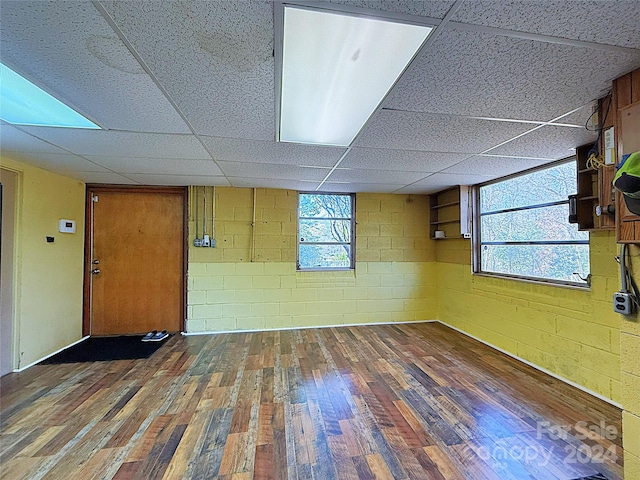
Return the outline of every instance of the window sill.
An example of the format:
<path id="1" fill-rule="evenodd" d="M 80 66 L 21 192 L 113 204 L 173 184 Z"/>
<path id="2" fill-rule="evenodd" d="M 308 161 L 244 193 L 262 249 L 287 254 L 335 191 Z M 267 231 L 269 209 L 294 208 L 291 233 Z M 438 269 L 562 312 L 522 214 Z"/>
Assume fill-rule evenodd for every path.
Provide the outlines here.
<path id="1" fill-rule="evenodd" d="M 574 290 L 588 292 L 592 289 L 589 285 L 580 283 L 566 282 L 531 278 L 529 277 L 523 277 L 512 275 L 488 273 L 486 272 L 473 272 L 474 277 L 508 280 L 543 286 L 564 288 Z"/>
<path id="2" fill-rule="evenodd" d="M 316 268 L 307 268 L 297 269 L 296 271 L 297 273 L 314 272 L 342 272 L 355 271 L 355 268 L 346 267 L 342 268 L 337 267 L 335 268 L 323 268 L 320 267 Z"/>

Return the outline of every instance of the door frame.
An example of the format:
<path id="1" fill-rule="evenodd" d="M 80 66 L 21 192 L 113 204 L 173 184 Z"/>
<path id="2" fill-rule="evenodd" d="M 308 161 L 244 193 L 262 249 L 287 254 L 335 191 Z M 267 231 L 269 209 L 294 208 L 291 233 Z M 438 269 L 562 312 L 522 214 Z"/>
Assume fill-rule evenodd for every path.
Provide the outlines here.
<path id="1" fill-rule="evenodd" d="M 15 175 L 14 180 L 14 198 L 12 199 L 13 207 L 10 214 L 13 218 L 12 245 L 10 270 L 11 293 L 9 306 L 11 322 L 11 371 L 8 373 L 20 371 L 20 357 L 18 353 L 20 349 L 21 285 L 22 262 L 21 261 L 22 256 L 21 252 L 22 246 L 21 238 L 22 226 L 22 188 L 23 172 L 2 164 L 1 169 L 11 174 Z M 2 204 L 2 209 L 6 208 L 3 201 Z M 4 249 L 7 245 L 2 245 L 0 248 Z M 1 230 L 5 226 L 0 226 Z M 3 265 L 5 269 L 9 267 Z M 5 304 L 4 308 L 8 308 Z"/>
<path id="2" fill-rule="evenodd" d="M 187 277 L 188 239 L 188 187 L 124 185 L 96 184 L 87 184 L 85 192 L 85 225 L 84 258 L 83 305 L 83 311 L 82 332 L 83 336 L 91 335 L 91 279 L 92 257 L 93 221 L 93 203 L 92 199 L 94 194 L 119 192 L 136 193 L 158 193 L 182 195 L 183 199 L 183 222 L 182 226 L 183 250 L 181 284 L 181 305 L 182 317 L 180 321 L 180 329 L 184 333 L 187 304 Z"/>

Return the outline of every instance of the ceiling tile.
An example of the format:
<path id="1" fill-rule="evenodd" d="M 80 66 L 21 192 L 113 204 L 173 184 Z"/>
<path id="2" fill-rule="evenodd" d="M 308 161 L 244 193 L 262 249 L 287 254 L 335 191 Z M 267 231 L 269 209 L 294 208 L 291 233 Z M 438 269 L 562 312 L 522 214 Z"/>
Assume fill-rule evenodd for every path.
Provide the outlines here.
<path id="1" fill-rule="evenodd" d="M 408 171 L 421 172 L 436 172 L 455 164 L 467 157 L 467 154 L 411 151 L 383 149 L 361 148 L 353 147 L 340 164 L 340 168 L 355 168 L 359 169 Z"/>
<path id="2" fill-rule="evenodd" d="M 356 141 L 357 146 L 438 152 L 461 153 L 477 154 L 483 151 L 520 134 L 531 128 L 529 124 L 506 122 L 500 122 L 442 115 L 434 115 L 422 113 L 396 111 L 383 109 L 375 115 L 373 119 L 365 128 Z"/>
<path id="3" fill-rule="evenodd" d="M 420 181 L 397 190 L 395 193 L 428 194 L 442 190 L 455 185 L 473 185 L 485 182 L 491 180 L 491 176 L 478 175 L 470 173 L 460 174 L 436 173 Z"/>
<path id="4" fill-rule="evenodd" d="M 323 184 L 319 191 L 325 192 L 346 193 L 355 193 L 359 192 L 368 193 L 391 193 L 403 187 L 403 184 L 392 184 L 370 183 L 332 183 L 328 182 Z"/>
<path id="5" fill-rule="evenodd" d="M 106 184 L 123 185 L 137 184 L 137 182 L 127 177 L 110 172 L 90 172 L 76 171 L 72 172 L 66 171 L 59 171 L 53 170 L 54 172 L 84 181 L 86 183 Z"/>
<path id="6" fill-rule="evenodd" d="M 28 1 L 9 1 L 2 3 L 2 24 L 1 43 L 2 61 L 44 89 L 103 127 L 113 129 L 175 133 L 191 133 L 187 126 L 156 85 L 90 2 Z"/>
<path id="7" fill-rule="evenodd" d="M 219 161 L 218 163 L 226 176 L 231 177 L 243 177 L 262 178 L 269 179 L 310 181 L 321 182 L 330 171 L 330 168 L 320 168 L 302 167 L 278 164 L 254 163 L 233 162 Z"/>
<path id="8" fill-rule="evenodd" d="M 109 172 L 108 169 L 79 156 L 68 153 L 59 154 L 43 153 L 13 152 L 8 155 L 13 159 L 19 161 L 47 170 L 59 172 L 71 172 L 75 171 L 88 172 Z"/>
<path id="9" fill-rule="evenodd" d="M 56 153 L 61 154 L 68 153 L 58 147 L 46 142 L 2 121 L 0 125 L 0 148 L 2 152 L 14 152 L 37 153 Z"/>
<path id="10" fill-rule="evenodd" d="M 515 173 L 531 168 L 551 162 L 553 160 L 533 159 L 528 159 L 508 157 L 474 156 L 442 171 L 441 173 L 454 174 L 477 174 L 493 178 L 497 178 Z"/>
<path id="11" fill-rule="evenodd" d="M 435 18 L 443 18 L 456 1 L 452 0 L 396 0 L 392 1 L 386 0 L 329 0 L 331 3 L 375 10 L 383 11 Z"/>
<path id="12" fill-rule="evenodd" d="M 564 124 L 578 125 L 583 128 L 584 128 L 587 122 L 593 113 L 593 108 L 597 106 L 597 102 L 594 102 L 581 108 L 575 112 L 564 117 L 553 123 Z M 607 115 L 613 115 L 610 111 Z"/>
<path id="13" fill-rule="evenodd" d="M 273 13 L 271 1 L 218 1 L 162 2 L 141 0 L 133 2 L 102 2 L 115 22 L 146 63 L 194 128 L 198 134 L 271 140 L 275 138 L 275 115 L 273 37 Z"/>
<path id="14" fill-rule="evenodd" d="M 27 132 L 79 155 L 161 158 L 210 159 L 210 157 L 202 145 L 194 135 L 140 133 L 100 130 L 74 129 L 47 127 L 23 127 Z"/>
<path id="15" fill-rule="evenodd" d="M 593 141 L 596 135 L 574 127 L 546 126 L 496 148 L 536 125 L 471 118 L 485 117 L 546 122 L 607 94 L 613 78 L 640 66 L 640 51 L 620 53 L 524 39 L 482 32 L 482 25 L 640 47 L 636 4 L 621 0 L 603 7 L 600 1 L 461 1 L 457 19 L 478 23 L 478 29 L 460 24 L 446 25 L 394 87 L 383 107 L 365 128 L 352 149 L 275 142 L 273 3 L 269 0 L 221 1 L 199 0 L 160 2 L 155 0 L 74 2 L 24 0 L 3 2 L 0 47 L 3 60 L 111 130 L 95 131 L 0 125 L 0 148 L 12 158 L 20 152 L 35 165 L 95 183 L 200 184 L 315 190 L 329 170 L 343 159 L 321 190 L 426 193 L 458 184 L 474 184 L 573 153 L 568 148 Z M 455 0 L 333 0 L 337 4 L 406 15 L 443 18 Z M 589 105 L 558 121 L 582 126 L 592 110 Z M 198 135 L 194 135 L 171 105 L 175 105 Z M 505 158 L 477 154 L 495 147 L 491 153 Z M 135 58 L 140 58 L 153 76 L 149 76 Z"/>
<path id="16" fill-rule="evenodd" d="M 561 159 L 574 155 L 575 152 L 571 149 L 585 144 L 595 142 L 597 136 L 595 132 L 591 132 L 584 129 L 558 126 L 545 126 L 488 152 L 490 154 L 510 156 L 518 156 L 533 157 L 555 159 Z"/>
<path id="17" fill-rule="evenodd" d="M 121 173 L 129 174 L 133 173 L 142 174 L 175 175 L 191 175 L 222 176 L 223 174 L 219 167 L 211 160 L 201 160 L 158 158 L 120 157 L 94 156 L 87 156 L 88 159 L 111 170 Z"/>
<path id="18" fill-rule="evenodd" d="M 403 110 L 522 120 L 547 121 L 602 96 L 611 86 L 611 80 L 629 71 L 630 65 L 640 65 L 640 49 L 636 55 L 607 52 L 585 48 L 526 40 L 475 32 L 444 30 L 415 61 L 414 65 L 403 75 L 384 102 L 384 107 Z"/>
<path id="19" fill-rule="evenodd" d="M 222 176 L 190 175 L 165 175 L 143 174 L 127 174 L 127 177 L 143 185 L 159 185 L 182 186 L 196 185 L 217 186 L 228 186 L 230 185 L 226 178 Z"/>
<path id="20" fill-rule="evenodd" d="M 293 190 L 304 191 L 315 191 L 320 182 L 315 181 L 313 182 L 282 179 L 256 178 L 250 177 L 229 177 L 229 180 L 232 186 L 237 187 L 264 188 L 269 188 Z"/>
<path id="21" fill-rule="evenodd" d="M 341 183 L 339 182 L 359 183 L 374 184 L 378 183 L 383 184 L 400 184 L 405 185 L 419 180 L 425 177 L 429 173 L 421 172 L 402 171 L 374 170 L 346 169 L 335 169 L 327 181 Z"/>
<path id="22" fill-rule="evenodd" d="M 271 141 L 244 140 L 233 138 L 208 137 L 203 135 L 202 139 L 215 159 L 221 161 L 230 161 L 308 166 L 331 167 L 337 162 L 346 150 L 346 148 L 317 146 L 288 143 L 282 143 Z"/>
<path id="23" fill-rule="evenodd" d="M 640 31 L 637 27 L 640 23 L 640 11 L 637 0 L 620 0 L 613 2 L 607 2 L 588 0 L 546 0 L 542 2 L 519 0 L 506 2 L 502 0 L 475 0 L 471 2 L 465 2 L 460 10 L 452 17 L 452 21 L 463 22 L 524 32 L 541 34 L 571 39 L 636 48 L 640 47 Z M 614 32 L 611 28 L 612 24 L 617 25 Z"/>

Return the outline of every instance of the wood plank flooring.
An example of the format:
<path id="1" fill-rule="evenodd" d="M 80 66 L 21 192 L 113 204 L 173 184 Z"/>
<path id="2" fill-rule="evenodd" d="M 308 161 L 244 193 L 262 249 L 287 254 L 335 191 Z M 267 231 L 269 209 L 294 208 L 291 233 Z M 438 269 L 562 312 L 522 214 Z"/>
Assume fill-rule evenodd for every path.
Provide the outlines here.
<path id="1" fill-rule="evenodd" d="M 173 337 L 149 359 L 60 365 L 41 365 L 1 378 L 0 478 L 7 479 L 291 479 L 569 479 L 601 473 L 610 479 L 622 478 L 621 415 L 620 410 L 514 360 L 440 324 L 430 323 Z"/>

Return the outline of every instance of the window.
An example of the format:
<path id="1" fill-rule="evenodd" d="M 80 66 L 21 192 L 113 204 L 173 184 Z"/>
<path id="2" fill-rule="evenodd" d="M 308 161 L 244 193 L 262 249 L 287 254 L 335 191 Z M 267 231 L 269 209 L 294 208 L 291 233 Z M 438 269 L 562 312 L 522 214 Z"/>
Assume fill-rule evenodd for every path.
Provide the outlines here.
<path id="1" fill-rule="evenodd" d="M 297 265 L 299 270 L 312 269 L 354 269 L 354 194 L 299 193 L 298 224 L 298 260 Z"/>
<path id="2" fill-rule="evenodd" d="M 568 195 L 577 193 L 575 161 L 561 163 L 502 180 L 479 186 L 476 206 L 475 255 L 474 269 L 478 273 L 485 273 L 584 286 L 590 270 L 589 261 L 589 233 L 578 231 L 577 225 L 568 223 Z"/>

